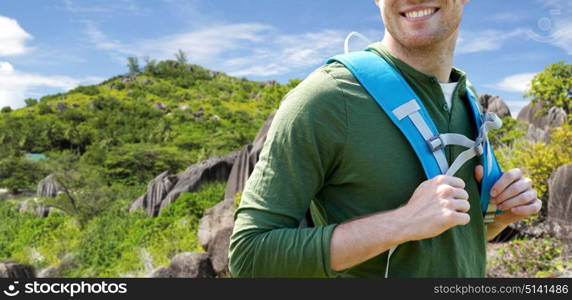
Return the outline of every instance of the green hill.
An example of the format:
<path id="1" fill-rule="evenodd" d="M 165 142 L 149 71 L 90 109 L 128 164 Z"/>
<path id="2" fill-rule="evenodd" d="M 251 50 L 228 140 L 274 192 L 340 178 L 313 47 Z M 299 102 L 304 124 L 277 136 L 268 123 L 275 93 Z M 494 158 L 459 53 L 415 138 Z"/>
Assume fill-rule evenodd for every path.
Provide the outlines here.
<path id="1" fill-rule="evenodd" d="M 53 158 L 66 149 L 80 156 L 82 163 L 95 166 L 103 166 L 108 180 L 122 182 L 130 185 L 144 183 L 166 169 L 177 172 L 200 160 L 213 155 L 221 155 L 238 149 L 252 140 L 258 129 L 271 111 L 277 108 L 282 97 L 300 81 L 294 80 L 285 85 L 274 82 L 257 82 L 229 76 L 223 73 L 208 70 L 199 66 L 171 60 L 157 62 L 150 60 L 142 71 L 114 77 L 97 85 L 78 87 L 66 93 L 46 96 L 37 101 L 30 99 L 26 100 L 27 107 L 0 114 L 0 154 L 2 158 L 19 157 L 27 153 L 43 153 Z"/>
<path id="2" fill-rule="evenodd" d="M 37 271 L 71 261 L 66 269 L 59 272 L 60 277 L 108 277 L 143 276 L 155 268 L 168 264 L 174 255 L 188 251 L 203 252 L 196 238 L 198 222 L 204 211 L 223 198 L 225 183 L 209 183 L 196 193 L 184 193 L 156 218 L 149 218 L 142 212 L 128 213 L 128 204 L 145 192 L 147 182 L 165 170 L 176 173 L 205 158 L 234 151 L 251 142 L 270 112 L 276 109 L 284 95 L 300 81 L 294 79 L 285 85 L 274 82 L 257 82 L 233 77 L 179 61 L 149 61 L 143 70 L 115 77 L 96 85 L 79 87 L 66 93 L 25 100 L 28 107 L 0 113 L 0 187 L 15 191 L 34 190 L 40 180 L 55 170 L 69 177 L 66 183 L 77 185 L 77 196 L 85 196 L 83 205 L 53 212 L 46 218 L 40 218 L 30 212 L 18 213 L 19 202 L 30 199 L 25 193 L 18 196 L 0 195 L 0 261 L 12 259 L 33 265 Z M 63 204 L 58 196 L 54 203 Z"/>

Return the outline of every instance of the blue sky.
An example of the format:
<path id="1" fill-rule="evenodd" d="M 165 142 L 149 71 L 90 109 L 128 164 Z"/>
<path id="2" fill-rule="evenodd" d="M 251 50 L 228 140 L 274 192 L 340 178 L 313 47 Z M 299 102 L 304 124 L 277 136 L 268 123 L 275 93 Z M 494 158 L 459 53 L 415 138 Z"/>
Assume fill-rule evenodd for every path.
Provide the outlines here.
<path id="1" fill-rule="evenodd" d="M 177 49 L 187 51 L 191 62 L 232 75 L 258 80 L 275 79 L 284 83 L 291 78 L 304 78 L 327 58 L 343 51 L 343 41 L 350 31 L 359 31 L 373 41 L 382 40 L 383 29 L 378 10 L 372 0 L 348 1 L 334 0 L 288 1 L 250 0 L 49 0 L 1 0 L 0 8 L 0 106 L 22 107 L 24 99 L 68 90 L 80 84 L 93 84 L 126 71 L 126 57 L 135 56 L 156 59 L 172 58 Z M 499 95 L 507 101 L 514 113 L 527 102 L 521 95 L 531 77 L 546 65 L 561 60 L 570 63 L 572 56 L 572 0 L 472 0 L 467 4 L 455 61 L 456 66 L 466 71 L 479 92 Z M 352 50 L 365 46 L 358 40 L 353 40 Z"/>

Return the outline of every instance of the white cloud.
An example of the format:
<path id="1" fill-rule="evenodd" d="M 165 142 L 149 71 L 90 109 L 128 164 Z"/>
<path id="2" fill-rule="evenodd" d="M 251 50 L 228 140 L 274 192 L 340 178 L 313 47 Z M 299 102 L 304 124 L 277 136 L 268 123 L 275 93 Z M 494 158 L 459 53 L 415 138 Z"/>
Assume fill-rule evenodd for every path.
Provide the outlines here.
<path id="1" fill-rule="evenodd" d="M 76 79 L 65 76 L 48 76 L 37 74 L 22 72 L 15 70 L 11 64 L 7 62 L 0 62 L 0 107 L 9 106 L 13 108 L 18 108 L 24 106 L 23 100 L 27 97 L 30 97 L 34 88 L 51 88 L 63 91 L 69 90 L 81 84 L 92 84 L 103 80 L 97 77 L 90 77 L 83 79 Z"/>
<path id="2" fill-rule="evenodd" d="M 0 57 L 5 56 L 11 56 L 24 54 L 30 51 L 31 49 L 25 45 L 26 41 L 33 37 L 23 29 L 18 23 L 15 19 L 7 18 L 9 17 L 0 16 Z"/>
<path id="3" fill-rule="evenodd" d="M 537 73 L 520 73 L 522 74 L 517 74 L 509 76 L 505 78 L 498 83 L 489 87 L 499 90 L 518 93 L 523 93 L 530 88 L 531 80 Z"/>
<path id="4" fill-rule="evenodd" d="M 97 49 L 107 50 L 123 54 L 136 55 L 136 51 L 129 50 L 129 47 L 116 40 L 111 40 L 106 34 L 102 32 L 94 22 L 88 21 L 83 21 L 86 27 L 84 31 L 89 41 L 95 45 Z"/>
<path id="5" fill-rule="evenodd" d="M 226 72 L 234 76 L 268 76 L 282 74 L 318 65 L 322 63 L 329 57 L 343 51 L 343 43 L 346 32 L 334 30 L 296 34 L 281 34 L 275 27 L 264 24 L 254 23 L 219 24 L 157 39 L 140 40 L 129 44 L 111 39 L 92 22 L 85 22 L 87 38 L 99 49 L 107 50 L 110 54 L 116 57 L 135 56 L 148 56 L 155 59 L 164 59 L 171 58 L 180 49 L 187 52 L 189 61 L 214 69 Z"/>
<path id="6" fill-rule="evenodd" d="M 14 68 L 13 67 L 10 63 L 6 62 L 0 62 L 0 74 L 10 74 L 14 72 Z"/>
<path id="7" fill-rule="evenodd" d="M 570 15 L 572 15 L 572 1 L 566 0 L 537 0 L 545 12 L 543 16 L 537 20 L 537 24 L 529 29 L 527 32 L 529 39 L 536 42 L 551 44 L 564 50 L 568 55 L 572 55 L 572 21 L 570 21 Z"/>
<path id="8" fill-rule="evenodd" d="M 567 55 L 572 55 L 572 22 L 563 20 L 556 23 L 556 27 L 554 32 L 552 36 L 553 38 L 551 43 L 555 46 L 559 47 L 566 51 Z"/>
<path id="9" fill-rule="evenodd" d="M 568 55 L 572 55 L 572 21 L 569 19 L 572 14 L 572 1 L 566 0 L 539 0 L 539 10 L 541 13 L 537 20 L 525 14 L 515 13 L 508 14 L 502 13 L 488 17 L 490 21 L 515 22 L 525 20 L 531 20 L 530 24 L 509 30 L 496 30 L 496 29 L 477 31 L 465 31 L 461 32 L 457 46 L 457 53 L 462 54 L 496 50 L 502 48 L 507 41 L 515 38 L 524 39 L 529 42 L 540 43 L 554 46 L 563 49 Z"/>
<path id="10" fill-rule="evenodd" d="M 79 14 L 103 14 L 126 13 L 134 15 L 143 15 L 148 13 L 148 10 L 141 7 L 137 5 L 136 1 L 132 0 L 113 0 L 115 1 L 97 0 L 83 1 L 83 2 L 76 0 L 63 0 L 64 9 L 72 13 Z"/>
<path id="11" fill-rule="evenodd" d="M 456 53 L 461 54 L 471 53 L 495 50 L 502 48 L 504 41 L 524 35 L 525 31 L 521 29 L 516 29 L 509 31 L 492 30 L 474 31 L 462 31 L 457 44 Z"/>
<path id="12" fill-rule="evenodd" d="M 277 36 L 269 39 L 269 42 L 263 45 L 259 45 L 254 53 L 242 58 L 242 64 L 238 64 L 234 61 L 223 64 L 223 69 L 229 69 L 229 74 L 236 76 L 268 76 L 282 74 L 318 65 L 324 62 L 327 58 L 343 51 L 343 43 L 345 36 L 344 32 L 332 30 L 324 30 L 319 32 L 290 35 Z"/>
<path id="13" fill-rule="evenodd" d="M 249 49 L 254 45 L 266 42 L 268 35 L 275 29 L 267 25 L 256 23 L 239 23 L 233 24 L 217 25 L 189 32 L 168 36 L 164 38 L 152 40 L 146 40 L 138 42 L 136 47 L 144 53 L 154 57 L 162 59 L 167 58 L 172 58 L 174 53 L 181 49 L 188 53 L 189 59 L 203 63 L 212 63 L 222 55 Z"/>

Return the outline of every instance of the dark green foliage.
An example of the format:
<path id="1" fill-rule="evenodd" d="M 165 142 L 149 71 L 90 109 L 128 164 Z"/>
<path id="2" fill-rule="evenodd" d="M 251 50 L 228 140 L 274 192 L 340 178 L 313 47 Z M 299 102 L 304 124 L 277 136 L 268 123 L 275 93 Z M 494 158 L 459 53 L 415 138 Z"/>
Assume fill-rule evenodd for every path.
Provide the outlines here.
<path id="1" fill-rule="evenodd" d="M 188 63 L 188 56 L 186 52 L 180 49 L 179 49 L 177 53 L 175 53 L 175 57 L 178 63 L 185 65 Z"/>
<path id="2" fill-rule="evenodd" d="M 90 96 L 94 96 L 99 94 L 100 93 L 98 88 L 96 87 L 98 86 L 78 86 L 78 87 L 72 90 L 71 93 L 79 93 L 84 94 Z"/>
<path id="3" fill-rule="evenodd" d="M 110 185 L 104 180 L 103 171 L 99 168 L 92 166 L 80 164 L 79 157 L 69 152 L 65 152 L 60 155 L 52 157 L 48 162 L 48 171 L 53 175 L 55 180 L 60 186 L 61 192 L 54 198 L 41 198 L 42 202 L 47 205 L 58 208 L 74 218 L 78 223 L 80 228 L 84 228 L 90 220 L 107 210 L 118 198 L 121 192 L 115 187 Z"/>
<path id="4" fill-rule="evenodd" d="M 34 265 L 38 270 L 58 263 L 67 255 L 71 254 L 75 257 L 76 265 L 60 275 L 64 277 L 109 277 L 144 276 L 157 267 L 166 265 L 172 257 L 181 252 L 202 252 L 196 237 L 199 217 L 209 208 L 220 200 L 224 193 L 225 184 L 206 184 L 198 193 L 191 195 L 185 194 L 155 218 L 149 218 L 142 212 L 128 213 L 126 204 L 146 190 L 144 186 L 130 188 L 123 186 L 115 187 L 125 192 L 106 211 L 96 216 L 81 230 L 68 214 L 52 213 L 48 218 L 39 218 L 27 213 L 21 214 L 17 212 L 17 203 L 9 201 L 0 202 L 0 260 L 14 259 L 18 261 Z"/>
<path id="5" fill-rule="evenodd" d="M 225 183 L 214 183 L 202 187 L 200 191 L 192 193 L 191 192 L 183 193 L 178 197 L 176 201 L 168 206 L 160 212 L 160 217 L 180 217 L 191 216 L 197 219 L 197 220 L 201 218 L 204 211 L 213 206 L 222 200 L 223 200 L 225 188 Z"/>
<path id="6" fill-rule="evenodd" d="M 12 112 L 12 108 L 10 106 L 7 106 L 3 107 L 0 111 L 2 113 L 8 113 Z"/>
<path id="7" fill-rule="evenodd" d="M 47 114 L 53 113 L 53 111 L 51 107 L 46 104 L 48 103 L 44 102 L 41 102 L 38 106 L 38 113 L 42 115 Z"/>
<path id="8" fill-rule="evenodd" d="M 205 210 L 223 198 L 224 184 L 205 185 L 199 193 L 185 193 L 156 218 L 148 218 L 143 212 L 127 213 L 128 204 L 145 192 L 148 181 L 167 170 L 174 174 L 203 159 L 237 150 L 250 143 L 269 114 L 278 107 L 281 98 L 298 83 L 293 81 L 286 85 L 257 82 L 235 78 L 188 63 L 185 56 L 178 59 L 158 62 L 147 58 L 145 67 L 140 71 L 137 60 L 131 60 L 131 74 L 111 78 L 98 85 L 79 87 L 67 93 L 45 96 L 31 108 L 18 109 L 0 116 L 0 156 L 11 160 L 27 153 L 45 153 L 53 163 L 51 169 L 69 190 L 55 198 L 42 200 L 62 209 L 43 219 L 27 213 L 18 214 L 16 200 L 0 201 L 0 260 L 13 259 L 41 268 L 56 264 L 68 253 L 78 257 L 79 264 L 62 276 L 90 277 L 140 276 L 168 263 L 175 254 L 187 251 L 202 252 L 196 238 L 198 220 Z M 10 179 L 25 178 L 34 186 L 48 173 L 38 173 L 30 166 L 16 168 L 23 173 Z M 59 167 L 54 168 L 55 162 L 61 162 Z"/>
<path id="9" fill-rule="evenodd" d="M 527 125 L 518 121 L 510 116 L 502 118 L 503 125 L 500 129 L 491 131 L 492 132 L 488 135 L 492 144 L 494 148 L 505 146 L 511 146 L 515 140 L 526 135 Z"/>
<path id="10" fill-rule="evenodd" d="M 8 189 L 14 194 L 26 189 L 31 190 L 35 190 L 38 182 L 47 175 L 46 171 L 42 168 L 42 164 L 23 157 L 10 157 L 0 160 L 0 186 Z"/>
<path id="11" fill-rule="evenodd" d="M 128 67 L 130 75 L 131 74 L 139 73 L 140 72 L 140 68 L 139 63 L 137 57 L 128 57 L 128 61 L 127 65 Z"/>
<path id="12" fill-rule="evenodd" d="M 171 147 L 161 147 L 149 144 L 126 144 L 112 150 L 106 154 L 103 162 L 103 166 L 107 177 L 110 182 L 116 182 L 126 184 L 131 184 L 146 183 L 161 173 L 168 170 L 174 173 L 181 171 L 190 164 L 189 160 L 185 158 L 185 153 L 181 152 L 175 148 Z"/>
<path id="13" fill-rule="evenodd" d="M 533 78 L 530 90 L 524 95 L 533 101 L 533 103 L 540 102 L 543 104 L 543 109 L 538 113 L 540 114 L 544 113 L 549 108 L 554 106 L 563 108 L 569 116 L 569 120 L 572 120 L 572 64 L 565 64 L 562 60 L 560 62 L 546 66 L 544 71 L 538 74 Z"/>
<path id="14" fill-rule="evenodd" d="M 26 105 L 26 107 L 31 107 L 37 104 L 38 102 L 38 100 L 37 99 L 29 98 L 27 99 L 24 100 L 24 101 Z"/>

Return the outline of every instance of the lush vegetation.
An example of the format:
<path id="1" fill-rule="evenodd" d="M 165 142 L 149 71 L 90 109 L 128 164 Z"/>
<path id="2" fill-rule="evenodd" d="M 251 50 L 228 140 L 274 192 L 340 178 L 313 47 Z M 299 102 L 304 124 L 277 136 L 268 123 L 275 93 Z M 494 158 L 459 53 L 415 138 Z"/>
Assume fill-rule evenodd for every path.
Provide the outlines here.
<path id="1" fill-rule="evenodd" d="M 0 187 L 8 189 L 11 193 L 15 194 L 25 190 L 34 189 L 40 180 L 44 178 L 47 174 L 40 164 L 29 159 L 21 157 L 9 157 L 0 159 Z"/>
<path id="2" fill-rule="evenodd" d="M 26 100 L 27 107 L 0 114 L 0 158 L 21 157 L 26 153 L 59 153 L 67 149 L 80 156 L 83 163 L 94 166 L 103 166 L 107 181 L 119 182 L 129 185 L 145 183 L 159 172 L 166 170 L 177 172 L 202 159 L 215 155 L 222 155 L 238 149 L 251 141 L 268 114 L 277 107 L 281 98 L 299 82 L 295 79 L 285 86 L 274 82 L 256 82 L 228 76 L 222 73 L 207 70 L 199 66 L 186 63 L 186 58 L 182 52 L 177 54 L 177 60 L 157 61 L 150 59 L 142 69 L 136 58 L 130 58 L 128 65 L 131 73 L 112 78 L 98 85 L 78 87 L 67 93 Z"/>
<path id="3" fill-rule="evenodd" d="M 71 260 L 73 265 L 61 275 L 73 277 L 97 277 L 142 276 L 159 266 L 166 265 L 175 254 L 187 251 L 203 252 L 198 244 L 196 234 L 199 219 L 206 210 L 223 198 L 225 183 L 215 183 L 204 186 L 200 192 L 183 194 L 155 218 L 149 218 L 142 212 L 128 213 L 127 209 L 130 202 L 145 193 L 148 181 L 167 170 L 176 173 L 203 159 L 237 150 L 251 141 L 270 112 L 277 108 L 282 97 L 299 82 L 295 79 L 285 85 L 274 82 L 255 82 L 208 70 L 188 63 L 185 52 L 179 51 L 174 60 L 160 61 L 146 59 L 143 67 L 136 58 L 129 58 L 127 65 L 129 72 L 93 86 L 80 86 L 66 93 L 25 100 L 26 107 L 15 110 L 3 108 L 0 118 L 0 187 L 9 189 L 12 196 L 0 195 L 0 260 L 12 259 L 34 265 L 38 270 Z M 34 191 L 39 181 L 51 173 L 64 191 L 54 198 L 31 199 L 22 191 Z M 19 213 L 19 203 L 24 200 L 36 205 L 47 204 L 58 209 L 46 218 L 40 218 L 30 213 Z M 25 155 L 31 153 L 42 153 L 48 158 L 44 161 L 33 161 Z"/>
<path id="4" fill-rule="evenodd" d="M 171 205 L 164 210 L 155 218 L 149 218 L 143 212 L 129 213 L 126 208 L 130 201 L 145 191 L 145 186 L 131 188 L 123 193 L 123 196 L 102 213 L 93 218 L 82 228 L 73 216 L 62 212 L 51 213 L 47 218 L 39 218 L 33 214 L 17 212 L 17 201 L 22 199 L 6 200 L 0 204 L 0 260 L 8 258 L 33 265 L 38 269 L 57 265 L 69 255 L 73 255 L 72 261 L 76 263 L 61 275 L 71 277 L 103 277 L 144 276 L 157 267 L 168 264 L 171 258 L 178 253 L 187 251 L 202 252 L 202 248 L 198 244 L 196 234 L 198 222 L 204 211 L 223 198 L 225 183 L 214 183 L 204 186 L 200 192 L 183 194 Z"/>
<path id="5" fill-rule="evenodd" d="M 489 270 L 488 275 L 492 277 L 559 277 L 564 271 L 572 269 L 572 261 L 563 257 L 563 248 L 565 247 L 561 241 L 549 237 L 541 239 L 518 239 L 504 245 L 499 245 L 493 246 L 493 252 L 489 259 L 488 264 Z"/>
<path id="6" fill-rule="evenodd" d="M 15 196 L 7 197 L 0 194 L 0 260 L 11 259 L 34 265 L 38 270 L 71 258 L 73 265 L 64 271 L 63 276 L 86 277 L 142 276 L 159 266 L 166 265 L 175 254 L 187 251 L 202 251 L 196 236 L 198 221 L 205 210 L 223 198 L 224 182 L 205 185 L 200 192 L 183 194 L 155 218 L 149 218 L 143 212 L 127 213 L 128 204 L 145 192 L 147 182 L 163 171 L 180 172 L 192 164 L 215 155 L 222 155 L 235 150 L 250 142 L 269 113 L 277 107 L 281 98 L 300 81 L 294 80 L 285 85 L 272 82 L 256 82 L 232 77 L 188 63 L 186 53 L 179 51 L 174 60 L 158 61 L 146 58 L 143 65 L 134 57 L 127 61 L 128 73 L 92 86 L 81 86 L 67 93 L 25 100 L 26 107 L 21 109 L 2 108 L 0 115 L 0 187 L 9 189 Z M 525 139 L 526 125 L 507 117 L 504 127 L 490 135 L 503 169 L 519 167 L 531 178 L 545 204 L 542 215 L 527 220 L 531 225 L 544 221 L 548 196 L 547 177 L 559 166 L 572 162 L 572 126 L 568 124 L 553 131 L 550 142 L 531 143 Z M 498 247 L 489 261 L 490 275 L 549 276 L 571 266 L 562 257 L 562 245 L 552 238 L 538 239 L 519 239 Z M 527 97 L 544 105 L 562 107 L 570 115 L 572 66 L 560 63 L 546 67 L 546 71 L 536 76 Z M 64 192 L 55 198 L 39 200 L 59 209 L 44 219 L 29 213 L 18 213 L 19 203 L 27 197 L 19 192 L 34 189 L 38 181 L 52 173 L 64 186 Z M 29 153 L 44 153 L 48 161 L 34 161 L 25 157 Z M 240 193 L 234 203 L 240 202 Z"/>
<path id="7" fill-rule="evenodd" d="M 568 123 L 560 127 L 552 129 L 549 142 L 534 143 L 524 138 L 528 126 L 511 118 L 504 119 L 504 127 L 494 132 L 490 135 L 491 140 L 495 147 L 496 154 L 503 169 L 520 168 L 533 180 L 534 187 L 538 192 L 538 196 L 544 203 L 540 214 L 527 218 L 524 222 L 525 226 L 537 226 L 546 220 L 549 197 L 548 178 L 559 167 L 566 164 L 572 163 L 572 64 L 565 64 L 560 62 L 546 67 L 544 72 L 537 74 L 532 81 L 531 88 L 525 95 L 534 103 L 542 103 L 541 115 L 551 107 L 559 107 L 569 114 Z M 528 277 L 549 277 L 558 276 L 565 270 L 572 271 L 572 263 L 563 252 L 566 247 L 559 240 L 546 236 L 534 238 L 520 237 L 508 243 L 492 246 L 495 250 L 489 260 L 489 275 L 493 276 Z"/>
<path id="8" fill-rule="evenodd" d="M 563 108 L 565 112 L 569 115 L 569 119 L 572 119 L 572 64 L 566 64 L 562 61 L 557 63 L 546 66 L 545 70 L 534 77 L 531 83 L 531 89 L 524 95 L 531 99 L 533 103 L 540 102 L 543 108 L 540 113 L 544 112 L 552 106 Z"/>

